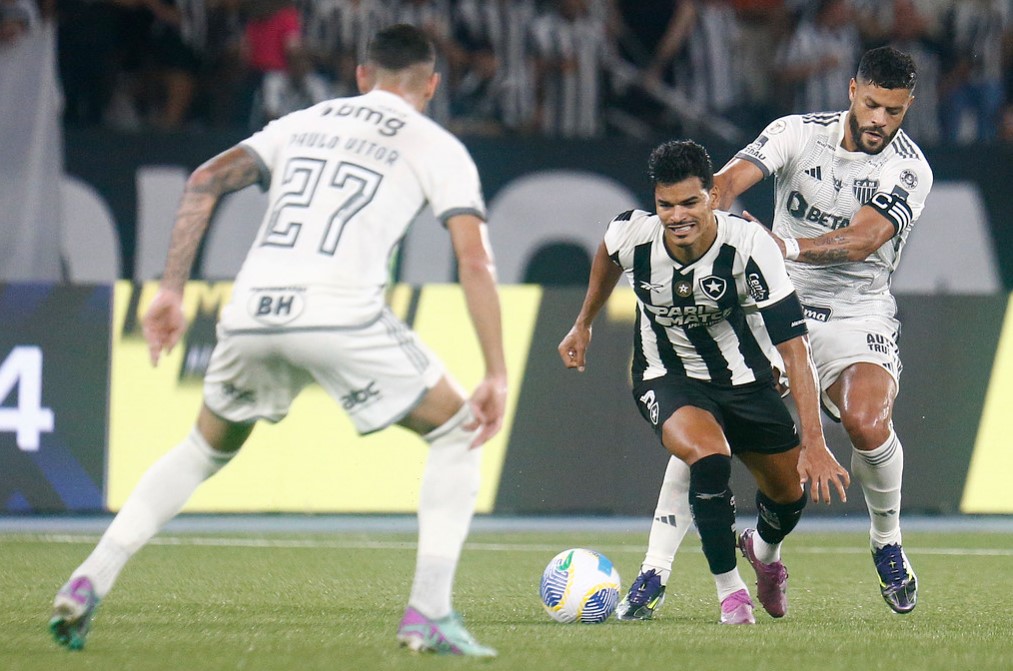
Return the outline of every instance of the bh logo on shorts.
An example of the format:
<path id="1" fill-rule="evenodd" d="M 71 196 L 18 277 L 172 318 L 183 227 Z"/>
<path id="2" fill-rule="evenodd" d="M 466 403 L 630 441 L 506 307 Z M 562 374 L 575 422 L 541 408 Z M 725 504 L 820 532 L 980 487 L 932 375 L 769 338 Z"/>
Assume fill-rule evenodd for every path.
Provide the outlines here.
<path id="1" fill-rule="evenodd" d="M 294 289 L 259 289 L 251 293 L 248 303 L 249 314 L 258 321 L 270 326 L 280 326 L 292 321 L 302 313 L 305 307 L 304 291 L 300 288 Z"/>
<path id="2" fill-rule="evenodd" d="M 657 426 L 659 417 L 659 405 L 656 400 L 655 393 L 653 390 L 649 390 L 639 398 L 639 402 L 643 403 L 648 412 L 652 424 Z"/>

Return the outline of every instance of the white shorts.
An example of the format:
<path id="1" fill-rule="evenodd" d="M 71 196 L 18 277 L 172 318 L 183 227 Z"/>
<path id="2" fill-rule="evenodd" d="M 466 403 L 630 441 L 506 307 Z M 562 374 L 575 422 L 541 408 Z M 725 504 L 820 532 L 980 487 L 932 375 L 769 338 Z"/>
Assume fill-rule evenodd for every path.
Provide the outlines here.
<path id="1" fill-rule="evenodd" d="M 361 435 L 380 430 L 406 417 L 445 373 L 443 365 L 409 328 L 386 308 L 374 323 L 354 328 L 275 329 L 229 331 L 218 324 L 218 342 L 212 354 L 204 381 L 204 400 L 210 410 L 229 421 L 243 423 L 262 419 L 277 423 L 286 416 L 293 400 L 311 382 L 316 381 L 346 412 Z"/>
<path id="2" fill-rule="evenodd" d="M 807 323 L 813 358 L 821 389 L 821 400 L 826 411 L 836 420 L 840 420 L 840 411 L 827 395 L 826 390 L 837 380 L 844 370 L 854 364 L 862 362 L 878 365 L 889 373 L 899 388 L 899 379 L 902 368 L 898 344 L 900 324 L 896 319 L 875 315 L 859 317 L 839 318 L 824 322 L 807 318 Z"/>

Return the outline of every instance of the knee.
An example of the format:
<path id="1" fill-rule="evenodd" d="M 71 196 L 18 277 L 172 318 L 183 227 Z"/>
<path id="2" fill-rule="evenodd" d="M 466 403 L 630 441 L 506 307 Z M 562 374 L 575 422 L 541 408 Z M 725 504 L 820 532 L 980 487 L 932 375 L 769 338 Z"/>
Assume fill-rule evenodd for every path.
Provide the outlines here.
<path id="1" fill-rule="evenodd" d="M 767 482 L 764 490 L 758 490 L 758 493 L 762 493 L 773 503 L 780 505 L 786 505 L 794 503 L 803 497 L 804 491 L 796 473 L 795 479 L 786 479 L 781 481 Z"/>
<path id="2" fill-rule="evenodd" d="M 841 414 L 841 421 L 854 447 L 861 450 L 870 450 L 882 445 L 888 438 L 892 429 L 888 407 L 867 407 L 847 409 Z"/>

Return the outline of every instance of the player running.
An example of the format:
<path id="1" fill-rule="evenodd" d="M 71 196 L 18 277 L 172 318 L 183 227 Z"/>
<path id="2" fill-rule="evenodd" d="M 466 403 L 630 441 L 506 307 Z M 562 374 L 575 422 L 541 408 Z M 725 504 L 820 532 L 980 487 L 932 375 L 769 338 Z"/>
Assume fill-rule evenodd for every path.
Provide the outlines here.
<path id="1" fill-rule="evenodd" d="M 888 46 L 866 52 L 850 85 L 850 107 L 848 111 L 787 116 L 776 120 L 714 176 L 722 208 L 729 208 L 736 197 L 769 175 L 776 176 L 773 233 L 804 308 L 825 412 L 844 426 L 853 446 L 851 471 L 860 482 L 870 515 L 872 556 L 885 603 L 897 613 L 909 613 L 917 604 L 917 578 L 902 547 L 899 515 L 904 451 L 893 427 L 892 413 L 902 367 L 898 349 L 899 324 L 889 282 L 912 228 L 923 208 L 933 181 L 932 171 L 917 145 L 900 127 L 914 99 L 916 69 L 911 57 Z M 690 482 L 684 468 L 673 462 L 665 476 L 642 570 L 617 610 L 619 619 L 649 619 L 663 600 L 673 558 L 690 519 L 686 496 Z M 768 571 L 778 558 L 761 531 L 746 555 L 759 572 Z"/>
<path id="2" fill-rule="evenodd" d="M 663 143 L 650 154 L 649 170 L 654 187 L 656 214 L 633 210 L 612 219 L 594 259 L 586 297 L 575 324 L 557 348 L 566 367 L 584 370 L 592 323 L 623 273 L 629 281 L 638 300 L 632 371 L 634 398 L 644 419 L 651 424 L 665 449 L 688 466 L 690 506 L 717 589 L 721 624 L 755 624 L 752 599 L 736 567 L 735 545 L 750 549 L 758 533 L 750 528 L 736 538 L 734 504 L 730 484 L 732 454 L 748 467 L 757 482 L 758 530 L 775 552 L 800 519 L 807 500 L 801 484 L 810 480 L 812 497 L 829 503 L 831 485 L 842 499 L 850 478 L 826 447 L 820 421 L 817 389 L 801 306 L 786 273 L 781 253 L 762 227 L 713 208 L 718 196 L 708 154 L 698 143 L 683 141 Z M 775 387 L 767 352 L 776 345 L 794 387 L 800 416 L 801 436 Z M 771 615 L 782 616 L 787 606 L 782 583 L 771 582 L 758 598 Z"/>

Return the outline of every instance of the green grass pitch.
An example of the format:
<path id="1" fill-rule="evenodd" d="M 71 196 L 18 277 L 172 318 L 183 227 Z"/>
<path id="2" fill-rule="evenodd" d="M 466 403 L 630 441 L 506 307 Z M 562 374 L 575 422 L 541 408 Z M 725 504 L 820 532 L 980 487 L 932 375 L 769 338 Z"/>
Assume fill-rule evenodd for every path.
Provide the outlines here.
<path id="1" fill-rule="evenodd" d="M 164 534 L 134 558 L 100 609 L 85 651 L 71 653 L 53 643 L 46 627 L 52 595 L 97 540 L 95 536 L 48 536 L 24 533 L 0 534 L 0 667 L 3 671 L 224 669 L 257 670 L 460 669 L 479 665 L 490 670 L 667 669 L 749 671 L 855 670 L 926 671 L 1013 670 L 1013 534 L 990 532 L 908 532 L 904 543 L 921 581 L 918 609 L 906 616 L 894 615 L 881 600 L 864 532 L 797 532 L 787 542 L 783 554 L 790 571 L 789 614 L 775 621 L 757 608 L 757 627 L 719 627 L 715 592 L 698 542 L 691 533 L 678 557 L 666 604 L 653 622 L 620 623 L 613 618 L 603 625 L 559 625 L 543 612 L 536 592 L 543 567 L 559 550 L 582 546 L 601 550 L 615 562 L 626 587 L 636 573 L 646 539 L 644 533 L 582 532 L 558 533 L 478 532 L 469 537 L 459 571 L 455 605 L 479 640 L 500 650 L 496 660 L 478 660 L 413 655 L 395 645 L 394 632 L 406 600 L 414 563 L 414 537 L 402 533 L 218 534 Z M 740 558 L 740 570 L 751 585 L 753 572 Z"/>

